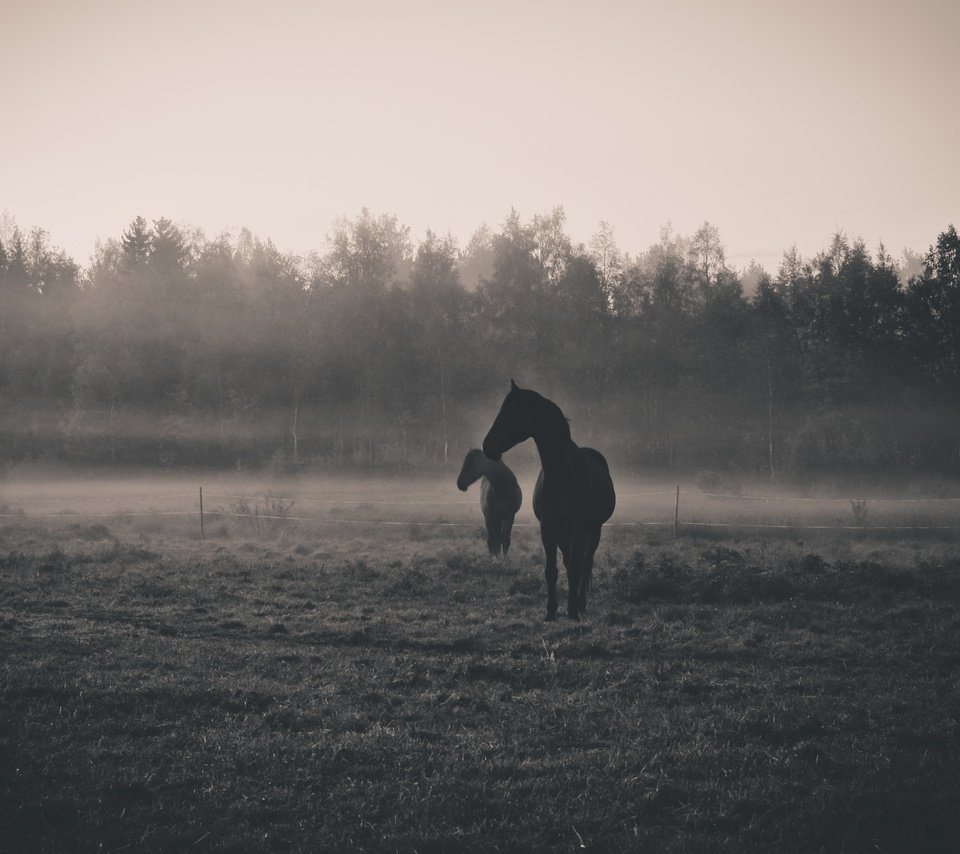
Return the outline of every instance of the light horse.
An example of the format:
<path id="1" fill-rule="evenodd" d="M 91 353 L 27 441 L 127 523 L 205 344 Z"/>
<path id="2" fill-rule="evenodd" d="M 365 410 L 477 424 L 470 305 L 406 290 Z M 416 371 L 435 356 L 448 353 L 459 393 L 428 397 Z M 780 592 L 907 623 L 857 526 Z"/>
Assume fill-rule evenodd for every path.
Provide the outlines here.
<path id="1" fill-rule="evenodd" d="M 577 446 L 572 439 L 568 422 L 557 404 L 531 390 L 521 389 L 511 379 L 511 388 L 483 442 L 483 453 L 492 460 L 499 460 L 503 453 L 529 438 L 535 441 L 542 467 L 534 491 L 533 508 L 540 525 L 541 538 L 545 552 L 545 573 L 548 595 L 546 620 L 554 620 L 556 616 L 557 548 L 562 552 L 568 580 L 568 615 L 575 620 L 586 608 L 586 600 L 591 578 L 594 555 L 600 540 L 602 525 L 612 516 L 615 506 L 615 491 L 605 458 L 595 449 Z"/>
<path id="2" fill-rule="evenodd" d="M 514 518 L 522 503 L 522 492 L 514 473 L 501 461 L 488 459 L 480 449 L 472 449 L 466 454 L 457 482 L 458 489 L 465 492 L 470 485 L 481 479 L 480 504 L 485 522 L 488 549 L 492 555 L 506 555 L 509 549 Z"/>

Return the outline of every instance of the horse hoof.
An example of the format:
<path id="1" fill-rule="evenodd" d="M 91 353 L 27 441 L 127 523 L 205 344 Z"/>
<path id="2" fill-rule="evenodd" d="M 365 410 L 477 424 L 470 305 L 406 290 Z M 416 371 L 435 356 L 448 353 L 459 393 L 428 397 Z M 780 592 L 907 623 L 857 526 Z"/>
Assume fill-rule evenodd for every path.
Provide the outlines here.
<path id="1" fill-rule="evenodd" d="M 548 613 L 545 617 L 545 622 L 552 622 L 556 620 L 556 614 L 554 613 Z"/>

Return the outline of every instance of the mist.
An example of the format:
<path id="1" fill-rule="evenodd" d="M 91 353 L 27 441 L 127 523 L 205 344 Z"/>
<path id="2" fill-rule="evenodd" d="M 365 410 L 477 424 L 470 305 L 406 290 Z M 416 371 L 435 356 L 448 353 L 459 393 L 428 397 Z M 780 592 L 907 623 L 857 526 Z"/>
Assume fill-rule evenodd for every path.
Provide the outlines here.
<path id="1" fill-rule="evenodd" d="M 718 229 L 708 223 L 688 237 L 664 228 L 658 243 L 633 256 L 619 248 L 613 229 L 604 225 L 587 247 L 570 241 L 563 207 L 525 220 L 514 211 L 497 230 L 482 227 L 466 249 L 429 231 L 417 244 L 396 217 L 370 213 L 338 220 L 324 248 L 305 259 L 285 254 L 248 231 L 212 239 L 163 219 L 148 223 L 138 216 L 122 234 L 99 245 L 91 266 L 82 272 L 35 230 L 29 253 L 15 228 L 4 244 L 0 280 L 0 453 L 6 472 L 56 466 L 255 472 L 281 475 L 333 471 L 440 476 L 457 468 L 466 449 L 479 446 L 512 379 L 555 400 L 570 421 L 575 442 L 600 449 L 622 474 L 865 488 L 937 488 L 960 475 L 960 434 L 957 429 L 960 302 L 957 231 L 951 226 L 934 237 L 927 253 L 896 262 L 881 247 L 874 256 L 863 242 L 839 233 L 812 259 L 788 250 L 777 273 L 730 266 Z M 536 451 L 529 442 L 512 453 L 518 469 L 536 472 Z"/>

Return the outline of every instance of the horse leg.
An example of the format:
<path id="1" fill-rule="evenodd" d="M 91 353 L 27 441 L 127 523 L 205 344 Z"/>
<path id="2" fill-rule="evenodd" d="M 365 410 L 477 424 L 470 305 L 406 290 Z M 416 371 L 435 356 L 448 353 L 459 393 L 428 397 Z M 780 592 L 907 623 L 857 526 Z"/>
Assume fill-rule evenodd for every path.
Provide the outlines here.
<path id="1" fill-rule="evenodd" d="M 596 528 L 588 531 L 584 545 L 584 550 L 581 568 L 581 575 L 578 601 L 581 612 L 586 612 L 587 595 L 591 587 L 594 558 L 595 552 L 599 544 L 601 528 Z"/>
<path id="2" fill-rule="evenodd" d="M 499 527 L 499 523 L 493 514 L 490 514 L 485 517 L 485 523 L 487 535 L 487 539 L 488 551 L 493 555 L 498 555 L 500 550 Z"/>
<path id="3" fill-rule="evenodd" d="M 556 586 L 558 576 L 557 559 L 557 537 L 549 530 L 547 525 L 541 523 L 541 538 L 545 553 L 545 575 L 548 595 L 546 621 L 556 620 L 557 605 Z"/>
<path id="4" fill-rule="evenodd" d="M 564 552 L 568 583 L 568 616 L 572 619 L 579 619 L 579 614 L 581 597 L 582 567 L 585 544 L 585 535 L 581 532 L 575 531 L 571 536 L 568 548 Z"/>
<path id="5" fill-rule="evenodd" d="M 561 539 L 559 546 L 560 551 L 564 565 L 568 572 L 571 565 L 570 546 L 570 539 Z"/>

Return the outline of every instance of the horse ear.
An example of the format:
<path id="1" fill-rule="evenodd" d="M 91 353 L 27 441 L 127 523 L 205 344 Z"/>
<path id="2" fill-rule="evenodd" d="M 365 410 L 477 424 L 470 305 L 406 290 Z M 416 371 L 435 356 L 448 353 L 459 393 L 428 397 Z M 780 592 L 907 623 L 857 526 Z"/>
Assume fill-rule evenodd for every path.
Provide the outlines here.
<path id="1" fill-rule="evenodd" d="M 511 391 L 518 390 L 518 387 L 513 379 L 511 377 Z"/>

